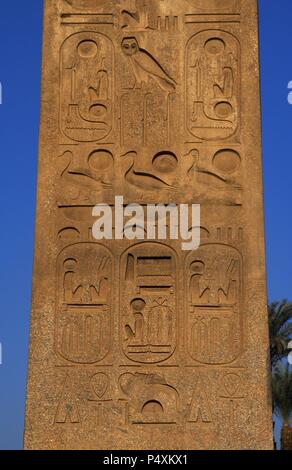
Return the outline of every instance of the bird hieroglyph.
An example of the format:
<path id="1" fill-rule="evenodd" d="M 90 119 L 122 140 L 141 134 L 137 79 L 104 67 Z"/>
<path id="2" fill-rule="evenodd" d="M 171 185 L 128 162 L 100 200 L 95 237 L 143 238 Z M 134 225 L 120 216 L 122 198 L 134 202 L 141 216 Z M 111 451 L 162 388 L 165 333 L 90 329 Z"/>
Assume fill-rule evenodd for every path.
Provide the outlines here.
<path id="1" fill-rule="evenodd" d="M 174 92 L 176 88 L 176 83 L 166 72 L 160 65 L 156 59 L 147 51 L 140 48 L 137 39 L 134 37 L 123 38 L 121 47 L 124 54 L 130 61 L 132 66 L 136 81 L 135 86 L 137 88 L 141 88 L 143 82 L 147 83 L 150 77 L 155 80 L 161 89 L 169 93 Z"/>

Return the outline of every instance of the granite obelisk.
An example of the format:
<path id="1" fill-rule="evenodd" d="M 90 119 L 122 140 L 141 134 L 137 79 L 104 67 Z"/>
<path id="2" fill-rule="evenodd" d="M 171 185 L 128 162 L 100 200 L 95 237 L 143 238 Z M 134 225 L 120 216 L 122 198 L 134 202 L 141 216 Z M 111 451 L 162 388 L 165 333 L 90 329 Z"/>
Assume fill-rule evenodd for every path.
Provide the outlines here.
<path id="1" fill-rule="evenodd" d="M 42 95 L 34 270 L 25 436 L 26 449 L 272 449 L 272 428 L 269 380 L 268 334 L 261 159 L 257 0 L 45 0 L 44 16 Z M 123 196 L 125 204 L 201 204 L 201 245 L 196 251 L 182 251 L 180 239 L 129 239 L 125 236 L 97 241 L 93 233 L 93 206 L 107 203 L 114 213 L 116 196 Z"/>

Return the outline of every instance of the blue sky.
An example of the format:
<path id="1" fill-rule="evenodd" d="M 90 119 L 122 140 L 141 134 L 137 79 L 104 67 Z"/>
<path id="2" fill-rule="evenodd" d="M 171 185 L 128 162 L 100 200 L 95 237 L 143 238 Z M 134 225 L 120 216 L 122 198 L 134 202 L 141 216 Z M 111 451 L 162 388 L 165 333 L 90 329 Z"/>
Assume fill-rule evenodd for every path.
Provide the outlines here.
<path id="1" fill-rule="evenodd" d="M 18 449 L 22 447 L 22 441 L 29 328 L 29 317 L 32 269 L 38 135 L 41 52 L 42 0 L 15 0 L 11 2 L 1 2 L 0 11 L 0 79 L 3 89 L 3 103 L 0 107 L 0 152 L 3 178 L 0 187 L 1 198 L 0 265 L 0 284 L 2 304 L 0 318 L 0 340 L 3 346 L 3 364 L 0 368 L 0 449 Z M 292 107 L 287 103 L 288 83 L 292 78 L 292 45 L 291 36 L 292 0 L 259 0 L 260 10 L 261 70 L 264 178 L 267 266 L 269 300 L 288 298 L 292 299 L 291 288 L 292 275 L 291 248 L 292 219 L 290 215 L 292 198 L 291 193 L 292 155 Z"/>

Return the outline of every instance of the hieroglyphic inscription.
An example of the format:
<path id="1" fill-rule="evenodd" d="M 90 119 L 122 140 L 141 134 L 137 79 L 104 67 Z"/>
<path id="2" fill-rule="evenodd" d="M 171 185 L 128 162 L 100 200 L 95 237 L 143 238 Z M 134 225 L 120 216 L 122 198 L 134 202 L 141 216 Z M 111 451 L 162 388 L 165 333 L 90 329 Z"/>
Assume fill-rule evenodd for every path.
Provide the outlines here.
<path id="1" fill-rule="evenodd" d="M 257 44 L 256 0 L 50 0 L 45 3 L 44 71 L 36 245 L 30 366 L 27 415 L 31 424 L 26 429 L 25 448 L 102 449 L 114 448 L 193 449 L 270 448 L 270 433 L 258 429 L 268 429 L 268 411 L 266 357 L 265 280 L 262 221 Z M 118 219 L 114 196 L 123 196 L 124 207 L 131 203 L 139 203 L 146 215 L 148 204 L 201 204 L 200 247 L 188 253 L 181 249 L 181 236 L 146 239 L 146 226 L 141 224 L 139 240 L 127 239 Z M 112 211 L 111 239 L 94 239 L 92 208 L 97 204 L 108 204 Z M 256 300 L 249 303 L 252 288 L 258 285 Z M 196 223 L 190 220 L 185 231 L 190 234 Z M 153 227 L 157 230 L 161 221 L 157 216 Z M 170 229 L 170 217 L 166 215 L 166 229 Z"/>

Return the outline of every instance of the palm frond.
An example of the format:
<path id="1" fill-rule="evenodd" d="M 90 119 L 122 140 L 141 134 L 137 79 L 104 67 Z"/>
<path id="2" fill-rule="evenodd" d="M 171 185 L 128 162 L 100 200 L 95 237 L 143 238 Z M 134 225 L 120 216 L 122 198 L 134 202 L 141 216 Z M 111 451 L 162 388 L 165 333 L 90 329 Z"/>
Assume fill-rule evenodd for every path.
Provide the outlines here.
<path id="1" fill-rule="evenodd" d="M 274 302 L 270 304 L 268 309 L 269 315 L 269 327 L 270 345 L 270 349 L 271 361 L 273 366 L 287 354 L 288 343 L 292 338 L 292 302 L 288 302 L 287 300 L 284 300 L 280 302 Z"/>

